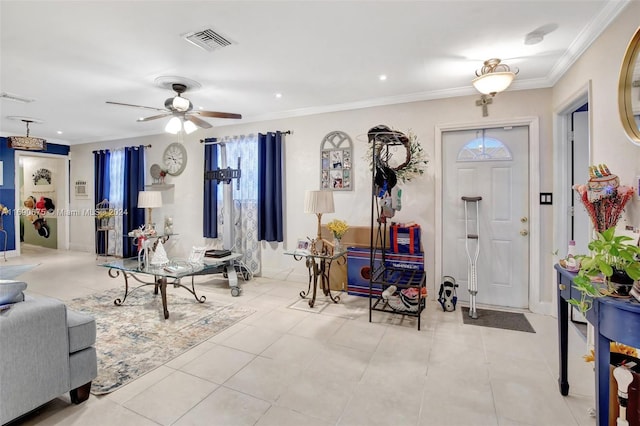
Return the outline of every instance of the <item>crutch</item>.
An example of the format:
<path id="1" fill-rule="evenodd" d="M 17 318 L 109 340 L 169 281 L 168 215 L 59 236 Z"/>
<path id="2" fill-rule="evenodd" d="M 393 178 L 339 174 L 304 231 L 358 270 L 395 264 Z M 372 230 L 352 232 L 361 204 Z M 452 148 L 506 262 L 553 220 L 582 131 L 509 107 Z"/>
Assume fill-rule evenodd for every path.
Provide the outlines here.
<path id="1" fill-rule="evenodd" d="M 469 316 L 474 319 L 477 319 L 476 300 L 477 290 L 477 270 L 476 265 L 479 254 L 480 243 L 479 240 L 479 201 L 482 200 L 482 196 L 471 197 L 463 196 L 462 199 L 464 201 L 465 217 L 465 248 L 468 259 L 468 290 L 470 294 L 470 299 Z M 476 212 L 475 219 L 475 233 L 470 233 L 469 228 L 469 219 L 468 204 L 471 203 L 475 203 Z M 470 246 L 471 241 L 475 241 L 475 250 L 473 254 L 471 253 Z"/>

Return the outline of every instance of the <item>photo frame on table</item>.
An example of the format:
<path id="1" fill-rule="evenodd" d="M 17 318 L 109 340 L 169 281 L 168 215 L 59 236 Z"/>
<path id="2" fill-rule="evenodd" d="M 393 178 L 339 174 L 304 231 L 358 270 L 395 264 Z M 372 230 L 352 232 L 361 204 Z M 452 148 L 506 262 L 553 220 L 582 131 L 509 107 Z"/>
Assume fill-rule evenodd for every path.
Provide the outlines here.
<path id="1" fill-rule="evenodd" d="M 188 259 L 187 262 L 191 264 L 199 264 L 203 263 L 203 261 L 207 247 L 199 247 L 193 246 L 192 248 Z"/>
<path id="2" fill-rule="evenodd" d="M 299 238 L 296 244 L 295 253 L 300 254 L 307 255 L 311 253 L 311 242 L 309 239 L 305 238 Z"/>

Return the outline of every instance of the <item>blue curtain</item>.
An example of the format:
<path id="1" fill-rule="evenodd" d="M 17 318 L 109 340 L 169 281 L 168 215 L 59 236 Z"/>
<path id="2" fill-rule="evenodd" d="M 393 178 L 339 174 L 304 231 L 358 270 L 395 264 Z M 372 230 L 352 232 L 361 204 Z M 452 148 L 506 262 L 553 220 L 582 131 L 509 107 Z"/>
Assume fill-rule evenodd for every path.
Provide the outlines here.
<path id="1" fill-rule="evenodd" d="M 217 224 L 218 216 L 218 184 L 216 180 L 210 180 L 204 179 L 204 186 L 203 215 L 203 236 L 206 238 L 218 238 Z M 210 171 L 218 169 L 218 144 L 212 144 L 210 145 L 205 145 L 204 158 L 204 172 Z M 204 143 L 216 142 L 216 138 L 207 138 Z"/>
<path id="2" fill-rule="evenodd" d="M 283 242 L 283 228 L 282 183 L 283 179 L 282 170 L 283 155 L 282 148 L 282 132 L 269 133 L 265 134 L 258 134 L 258 240 Z"/>
<path id="3" fill-rule="evenodd" d="M 132 244 L 131 238 L 127 236 L 130 231 L 139 227 L 144 224 L 144 209 L 137 208 L 137 203 L 138 193 L 144 190 L 145 186 L 145 176 L 144 145 L 136 147 L 127 147 L 125 150 L 125 168 L 123 199 L 123 210 L 128 213 L 123 217 L 123 258 L 135 256 L 138 252 Z"/>
<path id="4" fill-rule="evenodd" d="M 94 186 L 94 205 L 98 204 L 109 197 L 110 185 L 109 169 L 110 157 L 110 153 L 107 149 L 102 151 L 94 151 L 94 173 L 95 177 Z M 107 235 L 103 232 L 97 232 L 97 220 L 95 224 L 96 228 L 96 253 L 104 253 L 106 249 L 105 245 Z"/>

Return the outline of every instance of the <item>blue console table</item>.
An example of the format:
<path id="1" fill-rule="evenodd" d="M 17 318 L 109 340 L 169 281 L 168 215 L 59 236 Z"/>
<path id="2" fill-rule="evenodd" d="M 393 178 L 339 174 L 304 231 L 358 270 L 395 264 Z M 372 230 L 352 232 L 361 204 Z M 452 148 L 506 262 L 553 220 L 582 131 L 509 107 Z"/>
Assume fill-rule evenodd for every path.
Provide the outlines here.
<path id="1" fill-rule="evenodd" d="M 595 386 L 597 418 L 597 426 L 608 426 L 609 411 L 610 355 L 610 342 L 613 341 L 625 344 L 636 348 L 640 348 L 640 304 L 633 299 L 620 299 L 608 297 L 594 299 L 593 307 L 586 313 L 587 320 L 594 326 L 595 334 Z M 568 300 L 572 298 L 580 299 L 580 292 L 573 287 L 573 280 L 577 274 L 565 270 L 558 265 L 554 265 L 557 272 L 558 335 L 559 341 L 559 387 L 562 395 L 568 395 L 569 385 L 567 377 L 568 323 Z"/>

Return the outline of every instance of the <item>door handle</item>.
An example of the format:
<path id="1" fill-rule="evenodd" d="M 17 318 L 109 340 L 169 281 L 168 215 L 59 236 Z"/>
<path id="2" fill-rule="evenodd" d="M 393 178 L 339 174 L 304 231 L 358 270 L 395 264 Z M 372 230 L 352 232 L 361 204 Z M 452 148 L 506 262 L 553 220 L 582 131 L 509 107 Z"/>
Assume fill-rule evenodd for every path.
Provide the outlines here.
<path id="1" fill-rule="evenodd" d="M 523 223 L 526 223 L 528 220 L 528 218 L 526 217 L 521 217 L 520 221 Z"/>
<path id="2" fill-rule="evenodd" d="M 520 231 L 520 235 L 525 236 L 529 235 L 528 234 L 528 231 L 524 229 Z"/>

